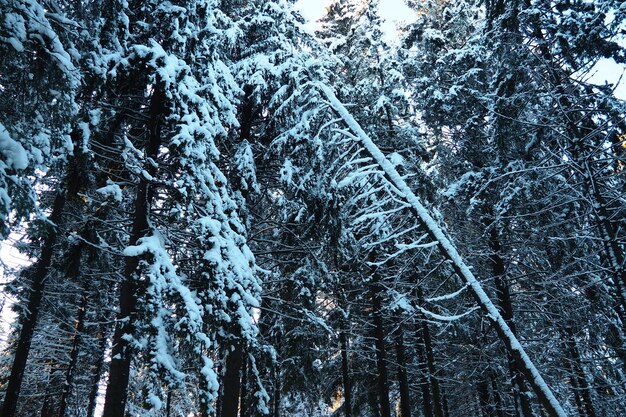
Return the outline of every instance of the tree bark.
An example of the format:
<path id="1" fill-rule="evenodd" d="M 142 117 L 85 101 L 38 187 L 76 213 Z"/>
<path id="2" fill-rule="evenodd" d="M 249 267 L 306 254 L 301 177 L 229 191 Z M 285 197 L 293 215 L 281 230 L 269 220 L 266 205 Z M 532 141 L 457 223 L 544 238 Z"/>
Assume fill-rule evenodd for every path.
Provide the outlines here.
<path id="1" fill-rule="evenodd" d="M 397 332 L 396 341 L 397 374 L 400 396 L 400 413 L 398 417 L 411 417 L 411 409 L 410 392 L 407 374 L 406 359 L 405 359 L 403 330 L 401 325 L 400 325 Z"/>
<path id="2" fill-rule="evenodd" d="M 126 405 L 132 355 L 129 341 L 126 335 L 134 335 L 134 322 L 137 318 L 136 306 L 138 294 L 137 275 L 140 257 L 135 256 L 125 258 L 124 277 L 120 287 L 120 312 L 112 340 L 111 363 L 103 413 L 103 417 L 120 417 L 124 416 Z M 134 217 L 129 246 L 136 245 L 137 241 L 149 233 L 149 227 L 148 220 L 152 197 L 152 188 L 150 182 L 145 176 L 141 176 L 137 190 L 134 207 Z M 146 158 L 152 159 L 156 157 L 161 141 L 162 116 L 165 108 L 165 95 L 162 84 L 158 81 L 151 99 L 148 123 L 148 139 L 145 150 Z M 156 169 L 150 162 L 146 162 L 145 169 L 152 177 Z"/>
<path id="3" fill-rule="evenodd" d="M 339 334 L 341 352 L 342 362 L 342 375 L 344 403 L 343 405 L 345 417 L 352 417 L 352 400 L 351 383 L 349 373 L 349 367 L 348 344 L 345 329 L 342 329 Z"/>
<path id="4" fill-rule="evenodd" d="M 384 342 L 385 332 L 382 314 L 382 306 L 380 294 L 381 290 L 381 286 L 376 275 L 371 288 L 371 292 L 373 307 L 373 320 L 375 336 L 375 344 L 378 376 L 377 374 L 379 404 L 381 417 L 391 417 L 391 410 L 389 398 L 389 387 L 387 371 L 385 340 Z"/>
<path id="5" fill-rule="evenodd" d="M 248 395 L 248 358 L 245 352 L 242 359 L 241 380 L 240 402 L 239 407 L 239 417 L 247 417 Z"/>
<path id="6" fill-rule="evenodd" d="M 573 382 L 575 386 L 577 400 L 582 402 L 581 412 L 583 408 L 585 413 L 580 416 L 584 415 L 588 417 L 597 417 L 593 406 L 593 402 L 590 388 L 586 378 L 582 367 L 580 355 L 576 341 L 572 331 L 568 329 L 567 346 L 569 352 Z"/>
<path id="7" fill-rule="evenodd" d="M 81 296 L 81 300 L 76 321 L 74 328 L 74 333 L 72 341 L 72 346 L 70 354 L 70 360 L 65 375 L 65 379 L 62 390 L 61 396 L 59 402 L 57 417 L 65 417 L 66 412 L 67 402 L 74 379 L 74 373 L 78 360 L 78 355 L 84 329 L 84 325 L 88 299 L 86 293 Z"/>
<path id="8" fill-rule="evenodd" d="M 506 271 L 505 262 L 501 255 L 501 246 L 499 234 L 495 223 L 485 225 L 490 228 L 490 235 L 489 244 L 491 252 L 490 257 L 496 290 L 497 301 L 503 318 L 510 328 L 512 333 L 517 337 L 517 332 L 514 317 L 512 302 L 508 284 L 505 275 Z M 518 416 L 529 417 L 533 417 L 534 415 L 530 401 L 526 393 L 527 389 L 523 377 L 511 355 L 507 353 L 509 370 L 513 384 L 513 393 L 514 401 Z"/>
<path id="9" fill-rule="evenodd" d="M 97 405 L 97 401 L 99 386 L 105 359 L 106 345 L 107 338 L 105 335 L 104 331 L 100 331 L 100 342 L 98 350 L 99 355 L 96 364 L 94 372 L 94 377 L 88 399 L 87 413 L 87 417 L 94 417 Z"/>
<path id="10" fill-rule="evenodd" d="M 242 350 L 241 341 L 233 341 L 229 345 L 225 362 L 225 370 L 222 382 L 222 396 L 220 417 L 237 417 L 239 404 L 239 398 L 241 387 Z"/>
<path id="11" fill-rule="evenodd" d="M 430 381 L 430 374 L 425 351 L 425 345 L 421 320 L 416 324 L 416 347 L 419 363 L 418 367 L 421 391 L 422 393 L 424 417 L 434 417 L 433 404 L 430 389 L 431 386 Z"/>

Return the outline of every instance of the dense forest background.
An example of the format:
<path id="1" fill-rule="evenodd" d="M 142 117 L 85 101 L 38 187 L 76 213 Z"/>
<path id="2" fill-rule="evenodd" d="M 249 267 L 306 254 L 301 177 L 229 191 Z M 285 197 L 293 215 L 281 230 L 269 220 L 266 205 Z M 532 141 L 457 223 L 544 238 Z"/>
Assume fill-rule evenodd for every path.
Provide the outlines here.
<path id="1" fill-rule="evenodd" d="M 0 240 L 29 260 L 18 267 L 3 266 L 2 315 L 10 327 L 0 345 L 0 391 L 3 417 L 136 416 L 494 417 L 626 416 L 626 102 L 615 97 L 612 85 L 593 85 L 588 78 L 599 59 L 625 64 L 626 2 L 607 0 L 405 0 L 417 18 L 399 30 L 392 45 L 384 42 L 377 0 L 331 0 L 315 36 L 302 29 L 303 19 L 286 0 L 0 0 Z"/>

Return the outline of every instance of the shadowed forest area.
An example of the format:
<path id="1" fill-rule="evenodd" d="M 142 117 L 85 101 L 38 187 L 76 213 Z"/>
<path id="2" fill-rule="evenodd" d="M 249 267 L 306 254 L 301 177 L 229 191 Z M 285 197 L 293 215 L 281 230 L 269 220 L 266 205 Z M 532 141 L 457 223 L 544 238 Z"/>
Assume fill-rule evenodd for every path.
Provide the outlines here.
<path id="1" fill-rule="evenodd" d="M 615 85 L 590 81 L 599 61 L 626 64 L 626 2 L 607 0 L 404 0 L 414 16 L 388 41 L 379 11 L 385 0 L 330 0 L 314 34 L 304 28 L 305 21 L 289 0 L 0 0 L 0 240 L 3 253 L 20 251 L 21 263 L 0 262 L 0 400 L 2 417 L 262 417 L 609 417 L 626 415 L 626 101 L 615 97 Z"/>

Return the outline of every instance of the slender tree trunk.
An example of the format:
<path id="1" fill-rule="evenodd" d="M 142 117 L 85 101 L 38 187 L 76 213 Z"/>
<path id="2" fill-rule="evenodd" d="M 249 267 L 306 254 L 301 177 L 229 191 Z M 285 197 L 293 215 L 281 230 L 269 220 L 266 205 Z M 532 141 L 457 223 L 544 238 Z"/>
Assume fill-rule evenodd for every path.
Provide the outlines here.
<path id="1" fill-rule="evenodd" d="M 52 417 L 53 414 L 51 401 L 52 397 L 49 391 L 49 387 L 48 387 L 45 394 L 43 403 L 40 414 L 40 417 Z M 50 374 L 54 373 L 51 369 Z"/>
<path id="2" fill-rule="evenodd" d="M 497 384 L 496 380 L 494 375 L 491 375 L 490 380 L 491 378 L 491 385 L 494 401 L 495 408 L 497 417 L 506 417 L 505 414 L 501 396 Z"/>
<path id="3" fill-rule="evenodd" d="M 123 417 L 125 413 L 132 355 L 129 341 L 126 335 L 134 335 L 134 322 L 136 318 L 136 308 L 138 293 L 138 277 L 136 276 L 140 260 L 137 256 L 125 258 L 124 277 L 120 287 L 120 305 L 119 318 L 113 335 L 110 370 L 105 399 L 103 417 Z M 151 205 L 152 193 L 150 182 L 145 176 L 141 176 L 137 190 L 134 208 L 134 217 L 129 246 L 136 245 L 137 241 L 149 233 L 148 214 Z M 156 157 L 161 141 L 162 116 L 164 112 L 165 95 L 162 84 L 158 81 L 150 102 L 148 133 L 148 140 L 145 151 L 146 157 L 152 159 Z M 144 168 L 152 177 L 156 169 L 149 161 Z"/>
<path id="4" fill-rule="evenodd" d="M 339 334 L 341 352 L 342 362 L 342 375 L 344 403 L 343 405 L 345 417 L 352 417 L 352 402 L 351 395 L 352 397 L 349 366 L 348 345 L 346 334 L 346 330 L 342 329 Z"/>
<path id="5" fill-rule="evenodd" d="M 380 407 L 378 399 L 377 390 L 378 383 L 377 378 L 373 378 L 368 382 L 370 382 L 367 387 L 367 397 L 368 403 L 372 417 L 381 417 Z"/>
<path id="6" fill-rule="evenodd" d="M 490 417 L 495 415 L 493 408 L 493 404 L 490 397 L 489 392 L 489 387 L 487 382 L 483 377 L 477 384 L 478 397 L 481 411 L 484 417 Z"/>
<path id="7" fill-rule="evenodd" d="M 416 326 L 416 347 L 419 363 L 418 367 L 421 391 L 422 393 L 424 417 L 434 417 L 433 405 L 430 388 L 430 374 L 425 351 L 425 345 L 422 324 L 420 320 Z"/>
<path id="8" fill-rule="evenodd" d="M 396 341 L 397 374 L 400 396 L 400 415 L 397 417 L 411 417 L 411 409 L 410 392 L 407 374 L 406 362 L 404 348 L 404 338 L 402 326 L 400 325 L 397 332 Z"/>
<path id="9" fill-rule="evenodd" d="M 65 379 L 62 390 L 61 396 L 59 402 L 57 417 L 65 417 L 68 399 L 74 380 L 74 373 L 78 360 L 78 355 L 84 329 L 84 325 L 88 299 L 85 292 L 81 297 L 81 299 L 78 314 L 74 328 L 74 333 L 72 341 L 72 346 L 70 354 L 70 360 L 65 375 Z"/>
<path id="10" fill-rule="evenodd" d="M 570 378 L 570 382 L 572 386 L 572 390 L 574 395 L 574 400 L 579 417 L 586 417 L 585 409 L 584 408 L 580 394 L 580 389 L 577 383 L 577 379 L 575 375 L 575 372 L 573 368 L 570 363 L 570 371 L 571 375 Z"/>
<path id="11" fill-rule="evenodd" d="M 100 383 L 102 372 L 104 365 L 106 349 L 106 344 L 107 338 L 104 331 L 101 331 L 99 337 L 100 341 L 98 349 L 98 358 L 96 362 L 94 373 L 94 377 L 88 399 L 87 413 L 87 417 L 94 417 L 97 404 L 97 400 Z"/>
<path id="12" fill-rule="evenodd" d="M 166 417 L 170 417 L 171 413 L 171 411 L 172 395 L 173 395 L 171 390 L 168 390 L 166 404 Z"/>
<path id="13" fill-rule="evenodd" d="M 48 227 L 40 257 L 31 276 L 32 285 L 26 309 L 20 321 L 21 325 L 14 357 L 7 386 L 1 416 L 6 417 L 14 417 L 17 408 L 19 395 L 35 328 L 37 323 L 48 270 L 50 266 L 54 250 L 54 246 L 57 239 L 57 228 L 59 227 L 66 200 L 65 192 L 58 192 L 55 198 L 49 221 L 52 225 Z"/>
<path id="14" fill-rule="evenodd" d="M 450 413 L 448 399 L 446 395 L 446 393 L 443 387 L 444 386 L 440 386 L 442 402 L 443 404 L 443 411 L 444 417 L 450 417 Z"/>
<path id="15" fill-rule="evenodd" d="M 514 335 L 517 336 L 517 332 L 514 317 L 512 302 L 508 284 L 505 276 L 506 270 L 504 260 L 501 255 L 501 247 L 500 238 L 496 224 L 492 223 L 485 226 L 490 227 L 490 237 L 489 244 L 491 252 L 490 257 L 496 290 L 496 298 L 501 311 L 502 316 Z M 513 383 L 513 396 L 518 416 L 526 417 L 530 417 L 534 416 L 529 398 L 528 398 L 526 385 L 516 363 L 509 353 L 507 353 L 509 371 L 511 375 Z"/>
<path id="16" fill-rule="evenodd" d="M 273 407 L 273 417 L 280 417 L 281 390 L 281 381 L 280 368 L 277 363 L 272 369 L 274 369 L 274 378 L 275 384 L 274 388 Z"/>
<path id="17" fill-rule="evenodd" d="M 426 361 L 426 366 L 429 384 L 432 391 L 432 414 L 436 417 L 444 417 L 444 406 L 439 381 L 436 374 L 435 358 L 432 346 L 432 340 L 428 325 L 426 321 L 422 319 L 418 324 L 418 333 L 417 331 L 418 340 L 422 340 L 424 345 L 424 354 Z M 422 303 L 424 298 L 423 296 L 422 289 L 418 286 L 416 289 L 416 297 L 419 303 Z"/>
<path id="18" fill-rule="evenodd" d="M 577 399 L 581 399 L 585 414 L 588 417 L 597 417 L 593 405 L 591 390 L 586 378 L 582 367 L 580 355 L 576 341 L 572 331 L 568 330 L 567 346 L 569 351 L 569 355 L 571 359 L 572 378 L 575 382 L 578 393 L 576 393 Z"/>
<path id="19" fill-rule="evenodd" d="M 375 342 L 378 376 L 377 374 L 379 404 L 381 417 L 391 417 L 391 408 L 389 398 L 389 387 L 387 371 L 385 340 L 385 332 L 382 314 L 382 306 L 380 293 L 381 287 L 377 277 L 374 277 L 374 282 L 371 288 L 371 292 L 373 307 L 373 318 L 375 337 Z"/>
<path id="20" fill-rule="evenodd" d="M 240 401 L 239 408 L 239 417 L 247 417 L 247 409 L 248 401 L 247 403 L 248 391 L 248 356 L 244 353 L 242 358 L 241 383 Z"/>

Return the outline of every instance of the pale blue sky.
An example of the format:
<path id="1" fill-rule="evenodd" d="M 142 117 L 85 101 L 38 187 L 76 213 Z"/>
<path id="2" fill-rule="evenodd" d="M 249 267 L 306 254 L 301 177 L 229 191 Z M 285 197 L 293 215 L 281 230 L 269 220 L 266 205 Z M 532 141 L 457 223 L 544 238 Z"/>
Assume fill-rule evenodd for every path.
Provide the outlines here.
<path id="1" fill-rule="evenodd" d="M 403 0 L 380 0 L 380 14 L 385 22 L 383 29 L 386 33 L 387 40 L 393 40 L 397 22 L 409 22 L 415 19 L 415 13 L 404 4 Z M 590 74 L 592 74 L 590 81 L 596 84 L 613 83 L 617 83 L 621 75 L 625 75 L 615 91 L 615 95 L 621 99 L 626 100 L 626 79 L 625 66 L 616 64 L 613 60 L 602 59 Z M 306 26 L 309 30 L 314 31 L 317 27 L 315 21 L 323 16 L 325 8 L 329 1 L 327 0 L 300 0 L 296 2 L 296 7 L 308 22 Z"/>

